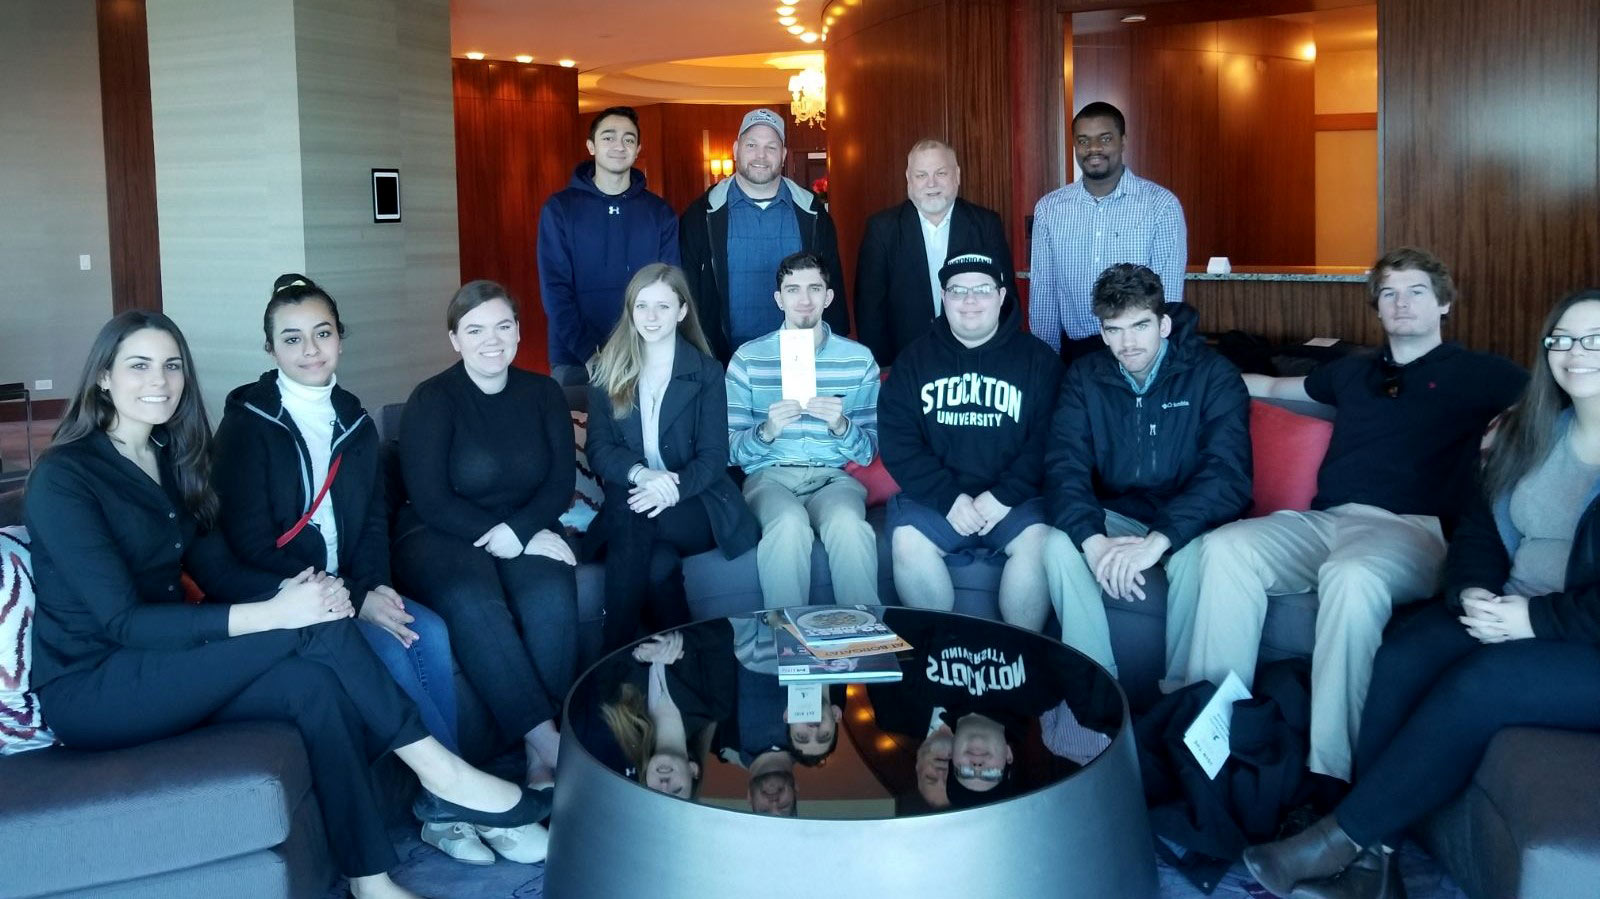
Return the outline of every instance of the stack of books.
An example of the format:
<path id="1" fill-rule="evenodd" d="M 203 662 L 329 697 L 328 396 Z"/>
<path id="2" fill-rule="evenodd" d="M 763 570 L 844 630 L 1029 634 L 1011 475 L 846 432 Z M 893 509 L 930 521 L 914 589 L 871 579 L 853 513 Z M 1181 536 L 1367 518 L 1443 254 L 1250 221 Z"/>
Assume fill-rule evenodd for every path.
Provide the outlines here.
<path id="1" fill-rule="evenodd" d="M 911 645 L 893 632 L 866 606 L 799 607 L 783 610 L 783 626 L 776 629 L 779 683 L 863 683 L 900 681 L 902 675 L 895 653 L 911 649 Z"/>

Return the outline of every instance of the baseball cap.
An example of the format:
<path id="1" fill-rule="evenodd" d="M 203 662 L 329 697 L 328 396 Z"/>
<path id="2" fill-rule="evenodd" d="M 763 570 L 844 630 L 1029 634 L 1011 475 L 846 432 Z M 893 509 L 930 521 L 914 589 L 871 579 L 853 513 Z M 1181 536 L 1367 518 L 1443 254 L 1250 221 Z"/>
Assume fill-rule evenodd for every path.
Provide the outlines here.
<path id="1" fill-rule="evenodd" d="M 763 124 L 772 127 L 777 133 L 781 141 L 786 141 L 784 119 L 774 111 L 764 108 L 757 108 L 748 112 L 743 118 L 738 133 L 740 137 L 753 126 Z"/>
<path id="2" fill-rule="evenodd" d="M 938 272 L 940 286 L 943 287 L 954 275 L 971 272 L 986 274 L 992 278 L 997 286 L 1004 284 L 1001 270 L 991 257 L 975 253 L 955 256 L 948 259 Z"/>

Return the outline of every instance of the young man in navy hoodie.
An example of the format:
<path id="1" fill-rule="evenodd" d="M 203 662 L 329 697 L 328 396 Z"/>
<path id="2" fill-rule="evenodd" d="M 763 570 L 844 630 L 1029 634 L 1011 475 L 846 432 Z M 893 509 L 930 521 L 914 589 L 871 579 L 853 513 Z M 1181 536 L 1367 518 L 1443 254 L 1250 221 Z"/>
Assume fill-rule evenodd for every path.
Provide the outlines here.
<path id="1" fill-rule="evenodd" d="M 903 490 L 888 505 L 895 586 L 904 605 L 949 610 L 955 597 L 947 564 L 965 564 L 979 556 L 1004 553 L 1007 557 L 1000 587 L 1000 612 L 1006 622 L 1039 631 L 1049 610 L 1041 553 L 1049 530 L 1041 497 L 1046 443 L 1062 366 L 1046 343 L 1021 330 L 1021 311 L 1002 286 L 1003 272 L 989 255 L 969 254 L 949 258 L 938 274 L 943 288 L 943 311 L 929 331 L 902 350 L 879 397 L 881 452 L 888 470 Z"/>
<path id="2" fill-rule="evenodd" d="M 562 385 L 587 384 L 586 364 L 619 319 L 624 288 L 637 269 L 654 262 L 680 263 L 677 218 L 666 202 L 646 189 L 646 175 L 632 167 L 640 149 L 638 118 L 632 107 L 614 107 L 601 111 L 592 121 L 586 147 L 594 159 L 578 165 L 567 188 L 552 195 L 541 211 L 537 241 L 537 259 L 541 298 L 548 320 L 549 359 L 552 376 Z"/>
<path id="3" fill-rule="evenodd" d="M 1248 395 L 1236 368 L 1212 350 L 1192 331 L 1192 308 L 1165 302 L 1160 277 L 1143 265 L 1124 263 L 1107 268 L 1092 290 L 1092 308 L 1108 350 L 1085 355 L 1070 367 L 1063 381 L 1046 460 L 1047 493 L 1054 527 L 1046 546 L 1046 566 L 1051 598 L 1062 626 L 1062 640 L 1116 673 L 1102 595 L 1128 602 L 1145 600 L 1145 571 L 1164 564 L 1173 594 L 1186 590 L 1197 575 L 1201 534 L 1243 514 L 1251 499 L 1251 454 Z M 1181 671 L 1193 627 L 1193 616 L 1176 613 L 1169 602 L 1166 639 L 1168 662 Z"/>

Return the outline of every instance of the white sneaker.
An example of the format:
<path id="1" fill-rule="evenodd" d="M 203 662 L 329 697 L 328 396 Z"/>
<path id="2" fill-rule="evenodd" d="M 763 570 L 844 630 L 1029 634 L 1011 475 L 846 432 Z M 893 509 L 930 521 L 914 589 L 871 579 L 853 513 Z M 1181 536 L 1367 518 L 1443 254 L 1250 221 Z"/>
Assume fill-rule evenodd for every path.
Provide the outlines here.
<path id="1" fill-rule="evenodd" d="M 513 828 L 477 827 L 477 832 L 493 851 L 510 861 L 522 864 L 531 864 L 541 862 L 547 857 L 548 831 L 542 826 L 536 823 Z"/>
<path id="2" fill-rule="evenodd" d="M 421 829 L 421 840 L 462 863 L 478 865 L 490 865 L 495 863 L 495 854 L 483 842 L 474 826 L 463 822 L 445 823 L 423 823 Z"/>

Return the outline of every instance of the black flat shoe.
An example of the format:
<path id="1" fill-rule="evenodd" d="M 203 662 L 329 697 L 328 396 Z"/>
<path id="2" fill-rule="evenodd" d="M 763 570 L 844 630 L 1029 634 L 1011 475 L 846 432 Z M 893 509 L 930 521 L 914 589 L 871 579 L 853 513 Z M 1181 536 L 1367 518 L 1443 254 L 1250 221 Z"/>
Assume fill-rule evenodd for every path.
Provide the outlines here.
<path id="1" fill-rule="evenodd" d="M 505 811 L 492 813 L 468 808 L 445 800 L 425 789 L 420 790 L 412 806 L 413 815 L 423 823 L 463 822 L 484 827 L 511 828 L 539 822 L 550 816 L 553 789 L 534 790 L 524 787 L 520 798 L 516 805 Z"/>
<path id="2" fill-rule="evenodd" d="M 1405 899 L 1406 895 L 1396 853 L 1383 851 L 1380 847 L 1373 847 L 1362 852 L 1345 870 L 1330 878 L 1299 883 L 1290 894 L 1291 899 Z"/>

